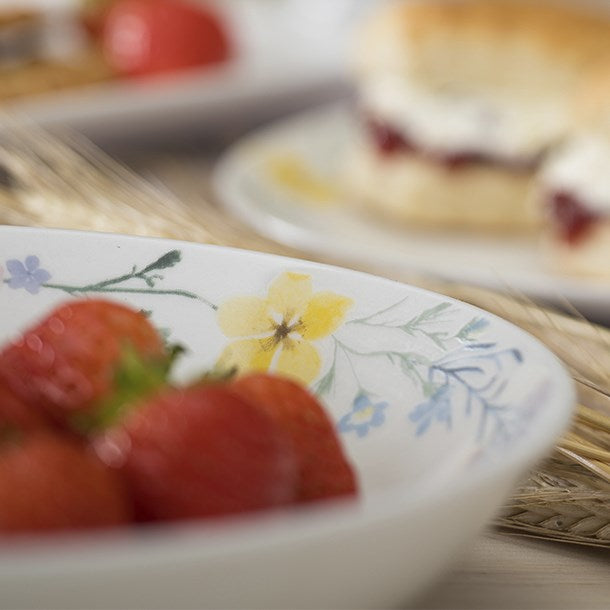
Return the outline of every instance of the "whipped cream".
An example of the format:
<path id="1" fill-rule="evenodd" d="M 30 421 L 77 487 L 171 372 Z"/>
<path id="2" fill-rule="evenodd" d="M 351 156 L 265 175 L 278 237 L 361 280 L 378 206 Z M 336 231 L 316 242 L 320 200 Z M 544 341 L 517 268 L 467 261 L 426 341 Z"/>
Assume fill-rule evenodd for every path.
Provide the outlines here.
<path id="1" fill-rule="evenodd" d="M 494 97 L 472 93 L 460 94 L 455 92 L 426 90 L 415 86 L 403 77 L 385 74 L 368 80 L 362 87 L 362 100 L 365 108 L 397 130 L 403 132 L 412 141 L 422 148 L 444 152 L 476 152 L 509 159 L 533 159 L 563 135 L 567 121 L 567 108 L 557 100 L 542 101 L 529 99 Z"/>
<path id="2" fill-rule="evenodd" d="M 602 215 L 610 215 L 610 140 L 602 135 L 590 133 L 583 133 L 574 137 L 549 158 L 542 169 L 541 180 L 544 189 L 548 191 L 566 191 L 578 198 L 581 204 Z"/>

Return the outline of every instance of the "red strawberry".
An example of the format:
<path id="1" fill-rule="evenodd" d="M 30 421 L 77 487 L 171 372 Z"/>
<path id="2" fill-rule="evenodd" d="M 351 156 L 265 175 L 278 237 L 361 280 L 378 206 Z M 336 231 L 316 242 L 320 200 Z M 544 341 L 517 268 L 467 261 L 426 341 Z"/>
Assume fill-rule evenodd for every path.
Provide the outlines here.
<path id="1" fill-rule="evenodd" d="M 121 74 L 128 76 L 144 76 L 175 71 L 200 66 L 214 65 L 227 60 L 231 53 L 231 44 L 222 19 L 211 6 L 184 0 L 116 0 L 108 10 L 104 18 L 102 41 L 106 57 L 113 68 Z"/>
<path id="2" fill-rule="evenodd" d="M 298 501 L 310 501 L 337 496 L 355 494 L 357 487 L 355 474 L 344 453 L 332 423 L 324 409 L 312 394 L 303 387 L 288 379 L 261 373 L 257 373 L 238 378 L 231 386 L 242 398 L 256 405 L 270 416 L 288 433 L 294 445 L 299 466 L 299 478 Z"/>
<path id="3" fill-rule="evenodd" d="M 130 507 L 122 482 L 117 473 L 103 464 L 92 451 L 77 441 L 48 433 L 35 433 L 15 443 L 7 444 L 0 448 L 0 535 L 51 530 L 62 530 L 111 526 L 127 523 L 130 518 Z"/>
<path id="4" fill-rule="evenodd" d="M 94 443 L 100 458 L 121 470 L 132 491 L 138 519 L 143 521 L 185 519 L 238 513 L 286 504 L 293 501 L 296 481 L 296 464 L 292 446 L 284 434 L 264 412 L 241 399 L 223 384 L 200 385 L 179 390 L 171 389 L 150 399 L 129 413 L 121 423 L 106 431 Z"/>
<path id="5" fill-rule="evenodd" d="M 60 306 L 0 352 L 0 383 L 8 386 L 14 395 L 32 409 L 42 410 L 49 417 L 57 421 L 69 420 L 76 413 L 91 413 L 102 406 L 106 400 L 116 404 L 127 401 L 149 389 L 163 383 L 168 363 L 162 339 L 143 314 L 117 303 L 101 300 L 76 300 Z M 126 376 L 125 383 L 120 383 Z"/>
<path id="6" fill-rule="evenodd" d="M 0 383 L 0 443 L 5 436 L 11 436 L 22 432 L 46 428 L 50 425 L 43 411 L 31 408 L 17 397 L 8 386 Z"/>

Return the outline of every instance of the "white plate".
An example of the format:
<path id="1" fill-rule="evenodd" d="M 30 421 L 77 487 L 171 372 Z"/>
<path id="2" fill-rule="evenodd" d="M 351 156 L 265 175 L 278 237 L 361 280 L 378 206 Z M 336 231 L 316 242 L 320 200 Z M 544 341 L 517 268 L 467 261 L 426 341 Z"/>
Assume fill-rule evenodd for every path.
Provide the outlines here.
<path id="1" fill-rule="evenodd" d="M 440 574 L 456 551 L 483 528 L 528 466 L 548 451 L 569 421 L 574 399 L 572 382 L 556 358 L 531 336 L 502 320 L 463 303 L 385 279 L 348 270 L 252 252 L 166 240 L 78 232 L 0 227 L 0 340 L 4 341 L 56 304 L 79 296 L 108 297 L 151 312 L 153 322 L 191 351 L 180 374 L 186 376 L 214 364 L 226 346 L 245 337 L 225 337 L 227 317 L 217 318 L 217 307 L 244 295 L 265 299 L 266 319 L 282 319 L 288 307 L 294 323 L 312 301 L 326 330 L 311 339 L 291 333 L 291 345 L 306 343 L 310 386 L 325 403 L 358 474 L 361 492 L 355 503 L 329 505 L 219 524 L 213 522 L 75 539 L 61 538 L 20 548 L 0 549 L 0 605 L 4 607 L 145 607 L 150 608 L 219 607 L 391 607 L 405 604 Z M 235 310 L 243 335 L 248 312 Z M 285 338 L 275 343 L 281 364 Z M 305 368 L 288 371 L 299 376 Z"/>
<path id="2" fill-rule="evenodd" d="M 219 201 L 261 233 L 282 243 L 349 263 L 371 265 L 388 272 L 425 272 L 461 282 L 468 282 L 504 289 L 556 303 L 569 302 L 585 314 L 610 322 L 610 285 L 603 282 L 551 274 L 544 266 L 534 239 L 493 236 L 488 237 L 412 230 L 378 223 L 359 214 L 349 202 L 338 198 L 331 204 L 324 205 L 284 187 L 273 178 L 269 169 L 274 160 L 286 154 L 299 159 L 305 169 L 314 176 L 331 184 L 336 183 L 346 148 L 354 138 L 357 123 L 351 110 L 346 105 L 312 111 L 256 131 L 233 146 L 217 166 L 214 179 Z"/>
<path id="3" fill-rule="evenodd" d="M 197 135 L 216 136 L 241 130 L 260 121 L 277 115 L 289 108 L 303 108 L 305 104 L 335 97 L 343 86 L 339 69 L 297 59 L 292 67 L 282 63 L 252 61 L 244 58 L 219 67 L 185 72 L 157 79 L 134 81 L 117 81 L 49 94 L 20 99 L 3 107 L 18 117 L 24 117 L 46 127 L 70 127 L 97 141 L 117 140 L 126 141 L 146 137 L 150 139 L 173 138 Z"/>

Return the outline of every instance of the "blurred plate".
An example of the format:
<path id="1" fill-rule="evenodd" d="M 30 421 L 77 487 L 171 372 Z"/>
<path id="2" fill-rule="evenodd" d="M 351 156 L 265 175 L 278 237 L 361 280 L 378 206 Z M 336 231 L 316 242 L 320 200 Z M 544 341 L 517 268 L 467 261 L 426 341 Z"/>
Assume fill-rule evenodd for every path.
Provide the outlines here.
<path id="1" fill-rule="evenodd" d="M 2 106 L 7 110 L 47 127 L 66 126 L 77 130 L 95 140 L 139 138 L 143 136 L 161 138 L 198 134 L 227 136 L 266 118 L 275 116 L 290 109 L 300 109 L 313 102 L 333 98 L 344 88 L 338 66 L 324 66 L 298 58 L 292 64 L 243 58 L 219 67 L 190 71 L 161 78 L 138 81 L 116 81 L 20 99 Z"/>
<path id="2" fill-rule="evenodd" d="M 359 213 L 354 206 L 336 194 L 344 151 L 354 137 L 357 129 L 354 113 L 347 105 L 338 105 L 308 112 L 259 130 L 238 142 L 224 156 L 216 167 L 214 178 L 215 188 L 221 204 L 241 218 L 262 234 L 284 244 L 350 264 L 362 265 L 392 274 L 411 273 L 427 273 L 452 280 L 507 290 L 552 303 L 569 303 L 585 314 L 600 320 L 609 320 L 610 284 L 584 278 L 566 277 L 552 274 L 545 268 L 535 240 L 515 237 L 465 235 L 457 233 L 429 232 L 384 224 Z"/>
<path id="3" fill-rule="evenodd" d="M 166 524 L 72 537 L 65 535 L 0 546 L 0 608 L 374 608 L 401 607 L 441 574 L 459 549 L 481 531 L 527 469 L 549 451 L 570 420 L 574 399 L 573 383 L 557 359 L 535 339 L 505 321 L 458 301 L 382 278 L 310 262 L 215 246 L 96 233 L 0 227 L 0 342 L 6 341 L 61 302 L 80 296 L 111 298 L 146 311 L 168 338 L 189 348 L 180 375 L 190 378 L 213 365 L 222 353 L 243 351 L 289 374 L 304 377 L 326 406 L 359 478 L 360 496 L 353 502 L 324 503 L 236 519 L 210 520 L 171 526 Z M 277 335 L 277 319 L 292 325 L 289 336 Z M 273 344 L 274 358 L 256 356 L 256 350 L 267 349 Z"/>
<path id="4" fill-rule="evenodd" d="M 353 24 L 371 4 L 371 0 L 340 0 L 330 3 L 324 0 L 270 2 L 266 0 L 221 0 L 214 4 L 233 42 L 235 59 L 220 66 L 197 69 L 140 80 L 119 80 L 15 99 L 4 103 L 3 108 L 46 126 L 70 126 L 94 139 L 165 138 L 198 135 L 230 137 L 246 127 L 290 110 L 301 109 L 314 102 L 336 98 L 337 91 L 344 90 L 344 55 Z M 71 47 L 67 39 L 74 38 L 74 49 L 78 49 L 78 32 L 68 27 L 70 20 L 62 18 L 76 0 L 28 0 L 28 4 L 46 9 L 56 22 L 58 30 L 50 29 L 49 48 L 67 46 L 60 51 L 64 56 Z"/>

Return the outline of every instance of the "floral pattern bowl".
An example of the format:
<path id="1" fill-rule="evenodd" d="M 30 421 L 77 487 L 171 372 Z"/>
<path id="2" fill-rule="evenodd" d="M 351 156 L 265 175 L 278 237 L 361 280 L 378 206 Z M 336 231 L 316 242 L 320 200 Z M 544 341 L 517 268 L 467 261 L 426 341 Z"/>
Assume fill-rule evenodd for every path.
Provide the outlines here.
<path id="1" fill-rule="evenodd" d="M 57 303 L 77 297 L 94 296 L 119 300 L 146 311 L 170 340 L 187 346 L 188 354 L 175 374 L 184 379 L 218 364 L 236 366 L 241 370 L 273 370 L 306 382 L 328 409 L 358 474 L 361 491 L 358 501 L 325 505 L 223 522 L 211 522 L 83 537 L 62 537 L 0 550 L 1 605 L 59 607 L 389 607 L 407 603 L 446 568 L 455 552 L 482 529 L 528 467 L 546 453 L 569 422 L 574 400 L 572 382 L 556 358 L 528 334 L 489 314 L 452 299 L 374 276 L 318 264 L 247 251 L 173 241 L 78 232 L 0 226 L 0 339 L 5 341 Z"/>

